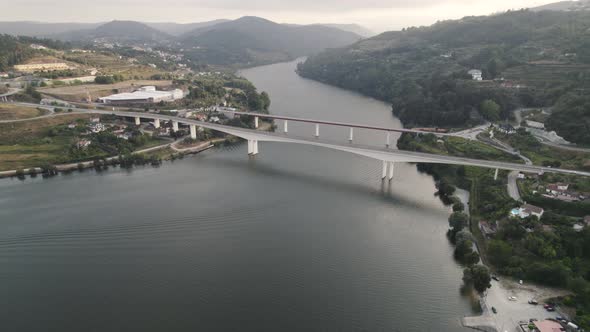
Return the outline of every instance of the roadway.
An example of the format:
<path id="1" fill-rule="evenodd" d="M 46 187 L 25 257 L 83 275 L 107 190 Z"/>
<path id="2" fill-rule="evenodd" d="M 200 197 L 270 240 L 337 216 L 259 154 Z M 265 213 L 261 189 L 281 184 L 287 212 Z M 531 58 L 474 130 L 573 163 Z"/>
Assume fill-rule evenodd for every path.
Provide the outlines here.
<path id="1" fill-rule="evenodd" d="M 312 137 L 303 137 L 280 133 L 268 132 L 235 127 L 166 115 L 151 113 L 116 111 L 92 110 L 73 108 L 74 112 L 56 113 L 48 116 L 59 116 L 71 114 L 96 114 L 113 115 L 130 118 L 157 119 L 167 121 L 173 121 L 187 125 L 193 125 L 218 131 L 248 140 L 257 141 L 295 143 L 329 148 L 335 150 L 344 151 L 386 162 L 402 162 L 433 163 L 472 166 L 540 174 L 545 173 L 557 173 L 584 176 L 590 176 L 590 172 L 546 167 L 513 163 L 466 158 L 398 150 L 382 147 L 362 145 L 349 142 L 334 141 Z M 24 105 L 39 107 L 39 105 L 18 103 Z M 53 109 L 48 106 L 43 108 Z"/>

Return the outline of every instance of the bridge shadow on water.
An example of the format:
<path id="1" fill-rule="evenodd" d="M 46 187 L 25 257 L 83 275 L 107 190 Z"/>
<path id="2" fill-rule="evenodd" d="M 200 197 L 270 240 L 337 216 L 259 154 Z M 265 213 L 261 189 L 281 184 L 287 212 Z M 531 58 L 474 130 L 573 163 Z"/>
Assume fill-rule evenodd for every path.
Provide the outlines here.
<path id="1" fill-rule="evenodd" d="M 370 171 L 368 174 L 375 177 L 376 181 L 365 183 L 354 183 L 344 178 L 337 178 L 318 175 L 283 169 L 259 162 L 255 157 L 251 157 L 247 160 L 241 160 L 225 159 L 221 163 L 219 159 L 200 158 L 197 163 L 204 163 L 218 168 L 245 169 L 249 172 L 264 176 L 282 178 L 301 183 L 311 187 L 325 187 L 342 192 L 347 192 L 357 195 L 368 195 L 386 202 L 403 207 L 429 212 L 436 214 L 440 214 L 440 209 L 433 206 L 426 205 L 423 201 L 406 196 L 394 190 L 396 181 L 395 177 L 392 181 L 386 179 L 382 180 L 380 178 L 381 169 L 379 168 L 378 172 Z"/>

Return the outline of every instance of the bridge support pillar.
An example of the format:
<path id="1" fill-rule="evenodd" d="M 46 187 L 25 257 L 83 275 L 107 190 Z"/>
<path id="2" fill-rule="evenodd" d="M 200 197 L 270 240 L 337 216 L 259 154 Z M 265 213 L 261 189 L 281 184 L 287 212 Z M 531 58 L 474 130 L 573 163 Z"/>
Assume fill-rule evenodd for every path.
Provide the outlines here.
<path id="1" fill-rule="evenodd" d="M 349 141 L 352 142 L 353 140 L 353 129 L 351 126 L 349 133 Z"/>
<path id="2" fill-rule="evenodd" d="M 288 133 L 288 122 L 286 119 L 284 122 L 284 133 Z"/>
<path id="3" fill-rule="evenodd" d="M 316 138 L 319 137 L 319 124 L 315 124 L 315 136 Z"/>
<path id="4" fill-rule="evenodd" d="M 156 129 L 160 128 L 160 119 L 155 119 L 154 122 L 154 126 Z"/>
<path id="5" fill-rule="evenodd" d="M 141 120 L 140 117 L 135 117 L 135 125 L 139 126 L 141 124 Z"/>
<path id="6" fill-rule="evenodd" d="M 388 163 L 387 161 L 383 161 L 382 164 L 382 179 L 385 179 L 387 177 L 387 173 Z"/>
<path id="7" fill-rule="evenodd" d="M 494 180 L 497 180 L 498 178 L 499 169 L 496 169 L 495 172 L 494 176 Z"/>
<path id="8" fill-rule="evenodd" d="M 386 137 L 386 147 L 389 147 L 390 146 L 390 142 L 391 134 L 390 132 L 387 132 Z"/>
<path id="9" fill-rule="evenodd" d="M 172 128 L 174 132 L 178 132 L 179 130 L 179 125 L 177 121 L 173 121 L 172 124 Z"/>
<path id="10" fill-rule="evenodd" d="M 255 128 L 258 129 L 259 125 L 259 118 L 256 116 L 254 119 L 255 124 Z"/>
<path id="11" fill-rule="evenodd" d="M 256 140 L 248 140 L 248 154 L 251 155 L 257 155 L 258 153 L 258 141 Z"/>
<path id="12" fill-rule="evenodd" d="M 394 162 L 389 162 L 389 172 L 388 177 L 390 181 L 393 179 L 394 175 Z"/>
<path id="13" fill-rule="evenodd" d="M 190 133 L 191 139 L 195 139 L 197 138 L 196 133 L 196 125 L 190 125 Z"/>

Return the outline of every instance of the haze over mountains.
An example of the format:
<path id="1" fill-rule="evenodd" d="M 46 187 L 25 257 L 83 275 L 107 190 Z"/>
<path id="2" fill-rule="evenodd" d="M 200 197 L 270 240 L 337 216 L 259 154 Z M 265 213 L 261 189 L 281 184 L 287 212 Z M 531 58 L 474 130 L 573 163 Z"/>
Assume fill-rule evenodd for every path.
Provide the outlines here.
<path id="1" fill-rule="evenodd" d="M 64 39 L 91 37 L 94 34 L 93 30 L 110 23 L 118 22 L 139 23 L 169 35 L 175 36 L 179 36 L 191 31 L 224 23 L 230 22 L 233 20 L 221 19 L 209 21 L 190 23 L 158 22 L 120 21 L 89 23 L 56 23 L 25 21 L 0 22 L 0 34 L 19 35 L 37 37 Z M 375 33 L 357 24 L 313 24 L 313 26 L 320 26 L 329 27 L 356 34 L 362 37 L 369 37 L 374 35 Z M 287 26 L 297 26 L 301 27 L 303 25 L 298 25 L 280 24 Z M 122 31 L 126 34 L 130 33 Z"/>

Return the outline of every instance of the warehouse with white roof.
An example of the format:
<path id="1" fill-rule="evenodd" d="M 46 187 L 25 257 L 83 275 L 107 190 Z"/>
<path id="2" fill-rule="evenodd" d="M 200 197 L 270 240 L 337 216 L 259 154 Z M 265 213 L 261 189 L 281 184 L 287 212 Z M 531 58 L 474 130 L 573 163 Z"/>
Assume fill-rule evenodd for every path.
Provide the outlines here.
<path id="1" fill-rule="evenodd" d="M 106 97 L 99 98 L 99 102 L 107 104 L 114 105 L 143 104 L 149 104 L 163 102 L 168 102 L 178 100 L 184 98 L 184 92 L 179 89 L 168 91 L 157 91 L 155 86 L 145 86 L 134 92 L 114 94 Z"/>

